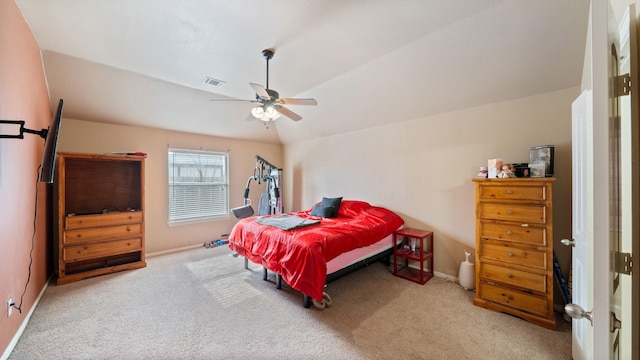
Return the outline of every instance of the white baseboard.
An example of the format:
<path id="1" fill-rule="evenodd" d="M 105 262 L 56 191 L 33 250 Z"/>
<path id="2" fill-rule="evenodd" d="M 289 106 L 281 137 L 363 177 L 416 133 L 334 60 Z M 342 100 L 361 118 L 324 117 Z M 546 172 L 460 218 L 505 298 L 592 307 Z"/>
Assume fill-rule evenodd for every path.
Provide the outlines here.
<path id="1" fill-rule="evenodd" d="M 7 360 L 9 356 L 15 347 L 18 341 L 22 335 L 29 321 L 39 302 L 45 291 L 48 287 L 49 281 L 51 281 L 51 276 L 46 282 L 44 286 L 41 290 L 33 305 L 28 313 L 25 317 L 17 332 L 16 333 L 0 358 L 0 360 Z"/>
<path id="2" fill-rule="evenodd" d="M 198 245 L 193 245 L 177 248 L 161 251 L 150 253 L 146 253 L 146 258 L 157 256 L 173 253 L 189 250 L 202 247 L 205 245 L 201 244 L 196 244 Z"/>
<path id="3" fill-rule="evenodd" d="M 436 271 L 434 271 L 434 276 L 444 280 L 453 282 L 458 283 L 458 277 L 443 273 Z"/>
<path id="4" fill-rule="evenodd" d="M 452 282 L 458 284 L 459 280 L 457 276 L 455 276 L 440 272 L 434 270 L 434 276 L 443 280 Z M 409 263 L 409 267 L 414 269 L 419 270 L 419 267 L 417 263 Z M 391 267 L 393 270 L 393 261 L 391 258 Z"/>

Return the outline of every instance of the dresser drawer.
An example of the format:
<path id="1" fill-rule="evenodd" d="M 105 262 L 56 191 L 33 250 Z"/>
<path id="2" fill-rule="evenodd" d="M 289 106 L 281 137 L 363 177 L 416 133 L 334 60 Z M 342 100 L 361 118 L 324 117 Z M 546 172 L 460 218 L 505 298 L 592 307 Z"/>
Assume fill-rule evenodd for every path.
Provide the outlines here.
<path id="1" fill-rule="evenodd" d="M 64 245 L 71 245 L 79 243 L 94 242 L 122 238 L 140 237 L 142 234 L 142 225 L 138 223 L 136 224 L 121 225 L 104 227 L 81 229 L 66 231 L 64 233 Z"/>
<path id="2" fill-rule="evenodd" d="M 142 238 L 133 238 L 131 239 L 127 239 L 80 245 L 69 246 L 62 249 L 63 253 L 63 259 L 66 261 L 75 261 L 116 255 L 141 250 L 142 246 Z"/>
<path id="3" fill-rule="evenodd" d="M 486 263 L 480 263 L 480 276 L 487 281 L 495 281 L 516 286 L 541 293 L 545 293 L 547 288 L 546 279 L 546 274 L 537 274 L 508 268 Z"/>
<path id="4" fill-rule="evenodd" d="M 135 212 L 121 212 L 101 214 L 91 215 L 83 215 L 67 216 L 65 219 L 65 230 L 96 227 L 105 226 L 125 224 L 141 223 L 143 214 L 140 210 Z"/>
<path id="5" fill-rule="evenodd" d="M 523 243 L 542 246 L 546 246 L 547 244 L 546 228 L 516 225 L 502 223 L 480 222 L 480 237 L 487 239 L 497 239 L 507 241 Z"/>
<path id="6" fill-rule="evenodd" d="M 544 185 L 525 186 L 517 186 L 513 185 L 509 186 L 501 185 L 481 185 L 479 191 L 479 197 L 485 199 L 501 199 L 524 200 L 530 200 L 543 201 L 547 199 L 546 188 Z"/>
<path id="7" fill-rule="evenodd" d="M 546 211 L 546 207 L 543 205 L 496 203 L 480 203 L 478 208 L 480 219 L 491 219 L 508 221 L 512 221 L 525 224 L 546 224 L 547 220 Z"/>
<path id="8" fill-rule="evenodd" d="M 517 291 L 481 282 L 480 287 L 481 296 L 483 299 L 506 305 L 528 312 L 543 316 L 548 316 L 547 309 L 547 302 L 546 298 L 524 293 Z"/>
<path id="9" fill-rule="evenodd" d="M 480 253 L 480 259 L 493 259 L 506 262 L 520 265 L 546 269 L 547 265 L 546 256 L 547 256 L 546 252 L 534 250 L 517 248 L 503 245 L 489 244 L 485 242 L 481 242 Z"/>

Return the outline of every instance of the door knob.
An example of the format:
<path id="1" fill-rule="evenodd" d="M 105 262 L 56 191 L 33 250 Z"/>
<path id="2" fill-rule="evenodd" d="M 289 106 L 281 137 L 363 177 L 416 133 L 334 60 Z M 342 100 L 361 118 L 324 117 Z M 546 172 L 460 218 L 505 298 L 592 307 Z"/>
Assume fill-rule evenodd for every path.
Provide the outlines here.
<path id="1" fill-rule="evenodd" d="M 580 319 L 585 318 L 589 321 L 591 325 L 593 325 L 592 320 L 593 319 L 591 311 L 587 312 L 586 312 L 578 305 L 570 303 L 570 304 L 565 305 L 565 313 L 571 317 L 575 319 Z"/>
<path id="2" fill-rule="evenodd" d="M 568 246 L 575 247 L 575 240 L 571 239 L 572 240 L 566 239 L 562 239 L 561 242 L 563 245 Z"/>

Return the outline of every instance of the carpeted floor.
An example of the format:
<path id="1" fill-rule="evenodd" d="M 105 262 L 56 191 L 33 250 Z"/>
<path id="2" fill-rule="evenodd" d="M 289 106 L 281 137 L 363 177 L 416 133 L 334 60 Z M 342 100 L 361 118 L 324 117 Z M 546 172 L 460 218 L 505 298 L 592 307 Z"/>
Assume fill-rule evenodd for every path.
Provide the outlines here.
<path id="1" fill-rule="evenodd" d="M 284 285 L 282 290 L 277 290 L 273 281 L 262 281 L 262 269 L 255 265 L 245 271 L 242 258 L 232 256 L 227 247 L 203 248 L 149 258 L 147 268 L 93 278 L 62 286 L 49 285 L 9 360 L 34 359 L 448 359 L 571 359 L 571 325 L 557 315 L 558 331 L 548 330 L 512 316 L 476 307 L 472 304 L 473 294 L 448 281 L 434 278 L 422 286 L 393 276 L 383 264 L 378 263 L 329 284 L 326 289 L 334 305 L 324 311 L 303 308 L 301 294 Z"/>

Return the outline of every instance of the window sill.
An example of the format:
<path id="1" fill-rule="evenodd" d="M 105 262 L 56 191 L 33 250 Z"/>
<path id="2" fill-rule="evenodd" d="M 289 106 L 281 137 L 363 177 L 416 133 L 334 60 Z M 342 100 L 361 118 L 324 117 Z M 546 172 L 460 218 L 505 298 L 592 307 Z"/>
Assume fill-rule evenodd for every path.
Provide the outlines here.
<path id="1" fill-rule="evenodd" d="M 226 220 L 230 219 L 230 215 L 225 215 L 223 216 L 208 217 L 204 218 L 190 219 L 171 221 L 170 220 L 167 224 L 171 227 L 176 226 L 188 225 L 207 222 Z"/>

